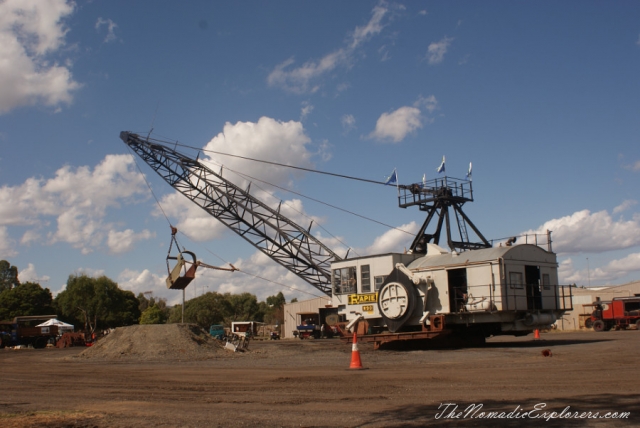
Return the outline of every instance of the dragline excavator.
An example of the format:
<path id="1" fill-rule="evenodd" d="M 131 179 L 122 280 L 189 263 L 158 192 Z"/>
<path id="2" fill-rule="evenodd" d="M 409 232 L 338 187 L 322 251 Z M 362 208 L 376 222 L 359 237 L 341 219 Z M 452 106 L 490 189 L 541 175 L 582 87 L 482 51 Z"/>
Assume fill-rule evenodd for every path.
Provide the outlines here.
<path id="1" fill-rule="evenodd" d="M 311 228 L 298 225 L 280 212 L 280 206 L 273 208 L 251 195 L 250 188 L 242 189 L 208 167 L 200 161 L 179 153 L 171 143 L 123 131 L 119 137 L 170 185 L 278 263 L 330 297 L 340 317 L 356 327 L 359 333 L 377 346 L 389 341 L 433 338 L 444 334 L 483 340 L 491 335 L 509 334 L 524 335 L 551 325 L 572 307 L 571 287 L 558 284 L 558 263 L 551 247 L 551 232 L 547 232 L 546 239 L 531 236 L 511 239 L 495 247 L 486 239 L 463 211 L 463 204 L 473 201 L 472 182 L 446 176 L 421 183 L 397 186 L 399 207 L 416 206 L 427 213 L 427 218 L 407 251 L 352 258 L 341 257 L 311 234 Z M 439 245 L 443 230 L 446 234 L 447 250 Z M 479 238 L 476 243 L 469 239 L 469 228 Z M 436 228 L 427 233 L 433 219 Z M 452 231 L 457 232 L 459 239 L 454 239 Z"/>

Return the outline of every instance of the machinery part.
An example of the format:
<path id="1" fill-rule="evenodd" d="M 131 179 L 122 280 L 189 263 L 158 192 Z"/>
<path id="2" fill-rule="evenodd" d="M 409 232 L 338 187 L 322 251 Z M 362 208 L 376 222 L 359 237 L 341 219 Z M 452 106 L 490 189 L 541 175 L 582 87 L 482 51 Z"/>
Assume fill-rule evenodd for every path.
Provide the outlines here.
<path id="1" fill-rule="evenodd" d="M 329 314 L 331 315 L 327 315 L 325 319 L 326 324 L 332 327 L 336 325 L 337 325 L 340 320 L 340 318 L 338 314 Z"/>
<path id="2" fill-rule="evenodd" d="M 601 320 L 597 320 L 593 323 L 593 327 L 594 331 L 600 332 L 605 331 L 605 325 L 603 321 Z"/>
<path id="3" fill-rule="evenodd" d="M 166 284 L 168 289 L 184 290 L 195 278 L 195 274 L 198 267 L 203 267 L 217 270 L 232 271 L 239 270 L 230 264 L 231 268 L 218 267 L 212 266 L 197 260 L 196 256 L 193 252 L 182 249 L 181 252 L 176 236 L 178 229 L 171 225 L 171 239 L 167 257 L 166 256 L 168 276 L 166 280 Z M 174 242 L 178 252 L 177 256 L 171 256 L 171 252 Z M 176 264 L 172 270 L 169 265 L 169 260 L 176 260 Z M 184 259 L 185 254 L 191 257 L 191 262 Z M 190 263 L 188 270 L 185 266 Z M 181 274 L 184 269 L 184 275 Z"/>
<path id="4" fill-rule="evenodd" d="M 524 324 L 527 326 L 542 325 L 552 325 L 556 320 L 556 316 L 552 313 L 542 313 L 538 314 L 527 314 L 524 320 Z"/>
<path id="5" fill-rule="evenodd" d="M 636 330 L 640 330 L 640 319 L 638 319 L 635 324 L 636 328 Z"/>
<path id="6" fill-rule="evenodd" d="M 248 189 L 244 190 L 222 177 L 197 160 L 188 157 L 168 147 L 161 141 L 145 138 L 131 132 L 120 132 L 120 138 L 169 184 L 272 259 L 327 295 L 331 295 L 331 278 L 330 263 L 341 258 L 311 234 L 308 228 L 304 228 L 281 214 L 278 209 L 274 209 L 251 195 Z"/>
<path id="7" fill-rule="evenodd" d="M 446 239 L 451 250 L 461 251 L 484 248 L 488 248 L 492 246 L 481 233 L 464 212 L 462 208 L 465 203 L 473 201 L 472 181 L 462 180 L 449 177 L 433 179 L 421 185 L 417 184 L 408 186 L 404 185 L 398 186 L 400 192 L 399 197 L 399 206 L 403 208 L 418 205 L 422 211 L 428 212 L 427 218 L 415 238 L 410 248 L 413 253 L 427 254 L 427 244 L 431 242 L 439 244 L 443 226 L 446 227 Z M 454 241 L 452 235 L 452 223 L 449 212 L 450 207 L 455 216 L 460 241 Z M 435 217 L 438 217 L 435 233 L 426 233 L 428 226 Z M 467 226 L 469 226 L 480 240 L 480 242 L 470 242 Z"/>
<path id="8" fill-rule="evenodd" d="M 593 328 L 593 324 L 594 324 L 593 320 L 591 318 L 587 318 L 585 321 L 585 328 Z"/>
<path id="9" fill-rule="evenodd" d="M 168 289 L 184 290 L 195 277 L 196 269 L 198 268 L 199 264 L 194 253 L 187 251 L 182 251 L 175 257 L 167 257 L 168 260 L 173 259 L 177 260 L 177 263 L 170 272 L 166 280 L 166 284 Z M 187 270 L 185 267 L 186 263 L 183 254 L 187 254 L 192 257 L 191 265 Z M 185 268 L 185 274 L 181 275 L 183 268 Z"/>
<path id="10" fill-rule="evenodd" d="M 410 279 L 398 268 L 394 269 L 380 288 L 378 299 L 378 305 L 379 311 L 388 328 L 391 333 L 397 332 L 408 320 L 413 315 L 418 299 L 417 292 Z"/>
<path id="11" fill-rule="evenodd" d="M 356 312 L 357 317 L 356 317 L 346 325 L 346 329 L 350 332 L 351 332 L 358 322 L 364 318 L 363 314 L 359 313 Z"/>

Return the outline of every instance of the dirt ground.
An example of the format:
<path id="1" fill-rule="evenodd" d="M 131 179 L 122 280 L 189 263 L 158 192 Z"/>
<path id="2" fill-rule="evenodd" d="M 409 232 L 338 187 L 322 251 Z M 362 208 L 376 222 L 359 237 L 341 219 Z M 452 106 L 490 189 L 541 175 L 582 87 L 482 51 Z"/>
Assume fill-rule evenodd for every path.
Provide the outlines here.
<path id="1" fill-rule="evenodd" d="M 332 339 L 311 340 L 251 341 L 249 353 L 232 353 L 196 335 L 191 339 L 207 348 L 189 349 L 190 344 L 176 342 L 175 334 L 189 334 L 186 329 L 173 331 L 161 330 L 131 330 L 129 335 L 108 337 L 93 349 L 0 350 L 0 369 L 3 391 L 0 401 L 0 427 L 228 427 L 239 426 L 368 427 L 430 426 L 447 427 L 490 426 L 523 427 L 640 426 L 640 332 L 635 330 L 594 333 L 542 333 L 542 339 L 503 337 L 489 339 L 486 346 L 473 348 L 401 351 L 374 350 L 370 344 L 359 344 L 364 370 L 349 370 L 351 346 Z M 588 419 L 586 411 L 603 416 L 608 412 L 630 412 L 625 419 Z M 158 346 L 151 338 L 157 336 L 165 343 Z M 148 344 L 141 352 L 135 348 L 140 342 Z M 564 417 L 550 418 L 552 411 Z M 546 349 L 552 356 L 542 356 Z"/>

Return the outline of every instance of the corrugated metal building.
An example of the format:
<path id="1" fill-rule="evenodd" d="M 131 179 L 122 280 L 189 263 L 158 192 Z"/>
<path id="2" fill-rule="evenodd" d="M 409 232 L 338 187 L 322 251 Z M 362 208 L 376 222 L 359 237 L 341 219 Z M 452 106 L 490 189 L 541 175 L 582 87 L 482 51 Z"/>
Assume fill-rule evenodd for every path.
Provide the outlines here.
<path id="1" fill-rule="evenodd" d="M 281 333 L 281 337 L 286 339 L 290 338 L 294 338 L 293 331 L 296 330 L 299 320 L 298 314 L 305 313 L 318 313 L 319 309 L 331 304 L 331 298 L 327 296 L 328 297 L 319 297 L 314 299 L 286 304 L 284 306 L 284 327 Z"/>
<path id="2" fill-rule="evenodd" d="M 633 296 L 640 293 L 640 281 L 636 281 L 617 286 L 595 287 L 582 287 L 572 288 L 573 298 L 573 311 L 566 312 L 562 319 L 556 322 L 557 328 L 561 330 L 577 330 L 584 329 L 584 319 L 591 313 L 593 309 L 590 305 L 599 298 L 602 301 L 609 301 L 615 297 L 626 297 Z"/>

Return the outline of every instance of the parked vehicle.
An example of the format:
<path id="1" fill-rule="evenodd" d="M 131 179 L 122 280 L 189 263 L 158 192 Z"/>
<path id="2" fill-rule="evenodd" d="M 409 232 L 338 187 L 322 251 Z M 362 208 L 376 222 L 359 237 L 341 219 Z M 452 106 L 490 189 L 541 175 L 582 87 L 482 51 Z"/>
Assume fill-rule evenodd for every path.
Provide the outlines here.
<path id="1" fill-rule="evenodd" d="M 607 331 L 613 328 L 618 329 L 627 328 L 633 325 L 640 330 L 640 295 L 633 297 L 618 297 L 614 298 L 610 301 L 598 301 L 594 303 L 595 307 L 590 319 L 594 330 L 599 332 L 603 331 Z"/>
<path id="2" fill-rule="evenodd" d="M 35 348 L 43 348 L 50 343 L 55 345 L 56 339 L 58 335 L 58 326 L 46 326 L 38 327 L 38 325 L 51 319 L 55 319 L 58 315 L 40 315 L 38 316 L 20 316 L 16 317 L 11 321 L 0 322 L 0 348 L 7 346 L 16 346 L 18 345 L 31 346 Z"/>
<path id="3" fill-rule="evenodd" d="M 226 333 L 223 325 L 211 325 L 210 327 L 209 334 L 215 338 L 219 340 L 223 340 L 226 336 Z"/>

